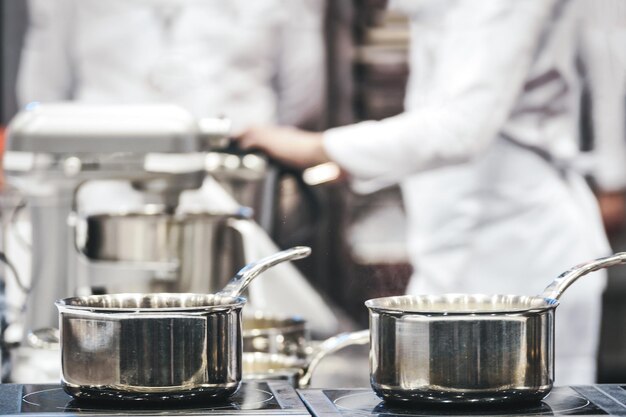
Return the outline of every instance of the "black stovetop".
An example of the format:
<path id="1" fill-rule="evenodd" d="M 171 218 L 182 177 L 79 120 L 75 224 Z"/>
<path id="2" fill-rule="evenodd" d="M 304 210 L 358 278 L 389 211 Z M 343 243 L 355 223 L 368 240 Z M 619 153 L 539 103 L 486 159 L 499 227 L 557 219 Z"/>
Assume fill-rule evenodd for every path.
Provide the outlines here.
<path id="1" fill-rule="evenodd" d="M 57 385 L 38 385 L 0 384 L 0 415 L 55 416 L 82 415 L 117 415 L 131 416 L 135 415 L 212 416 L 237 415 L 266 417 L 277 416 L 306 417 L 310 414 L 316 417 L 384 417 L 441 416 L 531 416 L 545 415 L 566 416 L 572 415 L 587 416 L 626 416 L 626 386 L 606 385 L 555 387 L 549 396 L 540 403 L 527 406 L 500 408 L 462 408 L 444 406 L 437 408 L 418 406 L 401 406 L 386 404 L 369 388 L 349 389 L 308 389 L 296 391 L 285 382 L 247 381 L 242 384 L 242 388 L 226 402 L 216 403 L 188 403 L 170 406 L 143 404 L 124 405 L 87 403 L 74 400 Z"/>
<path id="2" fill-rule="evenodd" d="M 266 417 L 277 416 L 305 417 L 309 414 L 292 387 L 285 382 L 248 381 L 243 383 L 239 391 L 226 401 L 218 402 L 187 402 L 171 405 L 155 403 L 98 403 L 78 401 L 66 394 L 59 385 L 44 385 L 0 384 L 0 415 L 27 415 L 31 417 L 38 415 L 48 416 L 61 415 L 117 415 L 132 416 L 136 415 L 147 416 L 151 415 L 194 416 L 242 415 L 247 417 L 260 416 Z"/>
<path id="3" fill-rule="evenodd" d="M 565 416 L 573 415 L 586 416 L 626 416 L 626 386 L 612 385 L 594 385 L 591 386 L 555 387 L 547 398 L 539 403 L 520 406 L 472 408 L 468 407 L 462 408 L 446 405 L 435 408 L 415 405 L 397 405 L 384 403 L 371 389 L 317 389 L 297 390 L 310 412 L 316 417 L 380 417 L 445 416 L 530 416 L 544 415 Z"/>

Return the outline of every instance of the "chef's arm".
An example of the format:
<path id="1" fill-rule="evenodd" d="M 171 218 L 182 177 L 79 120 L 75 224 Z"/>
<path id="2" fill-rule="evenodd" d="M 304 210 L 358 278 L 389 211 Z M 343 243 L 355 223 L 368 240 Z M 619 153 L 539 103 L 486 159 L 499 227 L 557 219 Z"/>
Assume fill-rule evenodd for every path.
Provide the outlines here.
<path id="1" fill-rule="evenodd" d="M 323 29 L 325 10 L 325 0 L 286 0 L 283 6 L 285 14 L 285 20 L 280 29 L 280 45 L 278 49 L 277 68 L 275 83 L 278 99 L 278 121 L 280 125 L 295 126 L 312 129 L 319 128 L 323 113 L 325 94 L 325 52 Z"/>
<path id="2" fill-rule="evenodd" d="M 72 63 L 71 38 L 73 9 L 71 0 L 29 0 L 28 4 L 29 16 L 29 26 L 26 34 L 19 67 L 17 86 L 17 94 L 19 103 L 23 105 L 32 101 L 57 101 L 71 98 L 73 77 L 72 70 Z"/>
<path id="3" fill-rule="evenodd" d="M 450 27 L 437 50 L 436 75 L 430 88 L 422 93 L 421 103 L 403 114 L 380 121 L 369 121 L 350 126 L 331 129 L 324 134 L 324 148 L 329 157 L 355 177 L 366 189 L 368 180 L 380 184 L 380 180 L 391 184 L 412 173 L 454 163 L 464 162 L 481 153 L 497 135 L 510 113 L 518 96 L 521 92 L 542 32 L 557 1 L 523 2 L 505 0 L 461 1 L 445 24 Z"/>

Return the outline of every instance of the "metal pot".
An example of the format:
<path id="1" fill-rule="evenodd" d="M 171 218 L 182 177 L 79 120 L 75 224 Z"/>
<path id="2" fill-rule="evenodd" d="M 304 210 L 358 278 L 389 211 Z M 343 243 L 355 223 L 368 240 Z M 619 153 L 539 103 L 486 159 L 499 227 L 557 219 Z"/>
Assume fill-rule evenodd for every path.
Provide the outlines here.
<path id="1" fill-rule="evenodd" d="M 305 388 L 309 385 L 313 372 L 321 360 L 328 355 L 352 345 L 369 343 L 369 330 L 357 332 L 339 334 L 320 342 L 316 341 L 311 342 L 306 320 L 298 316 L 285 316 L 259 311 L 249 314 L 244 314 L 243 325 L 243 378 L 257 380 L 284 380 L 298 388 Z"/>
<path id="2" fill-rule="evenodd" d="M 555 280 L 539 296 L 460 294 L 388 297 L 369 300 L 365 303 L 369 310 L 371 335 L 370 362 L 371 385 L 375 392 L 386 401 L 429 403 L 481 404 L 539 401 L 549 393 L 554 383 L 554 315 L 561 293 L 578 278 L 592 271 L 626 262 L 626 252 L 578 266 L 564 273 Z"/>
<path id="3" fill-rule="evenodd" d="M 296 247 L 276 254 L 244 267 L 223 290 L 215 294 L 122 294 L 66 298 L 56 303 L 60 318 L 60 338 L 62 362 L 62 385 L 66 392 L 79 399 L 118 400 L 164 400 L 219 399 L 233 394 L 240 385 L 242 373 L 242 331 L 241 310 L 247 300 L 239 296 L 253 278 L 278 263 L 307 256 L 311 249 L 304 247 Z"/>
<path id="4" fill-rule="evenodd" d="M 252 211 L 248 208 L 242 207 L 238 211 L 230 213 L 201 212 L 169 214 L 162 205 L 147 205 L 141 211 L 90 215 L 78 219 L 75 241 L 77 250 L 91 262 L 102 263 L 116 262 L 118 267 L 143 268 L 157 271 L 162 275 L 173 275 L 172 284 L 167 290 L 174 292 L 183 292 L 206 293 L 217 291 L 237 270 L 245 262 L 242 233 L 237 221 L 251 219 Z M 146 289 L 148 291 L 160 290 L 165 280 L 161 279 L 156 282 L 157 287 Z"/>
<path id="5" fill-rule="evenodd" d="M 287 357 L 294 357 L 302 359 L 308 355 L 307 348 L 309 344 L 310 337 L 308 328 L 305 319 L 299 316 L 282 316 L 261 311 L 256 311 L 250 314 L 244 314 L 243 321 L 243 352 L 254 352 L 283 355 Z"/>
<path id="6" fill-rule="evenodd" d="M 261 380 L 286 380 L 297 388 L 305 388 L 309 386 L 314 372 L 321 360 L 327 356 L 348 346 L 368 344 L 370 340 L 368 329 L 356 332 L 342 333 L 327 339 L 320 343 L 308 345 L 309 354 L 306 358 L 278 353 L 254 352 L 243 352 L 243 369 L 244 379 Z"/>

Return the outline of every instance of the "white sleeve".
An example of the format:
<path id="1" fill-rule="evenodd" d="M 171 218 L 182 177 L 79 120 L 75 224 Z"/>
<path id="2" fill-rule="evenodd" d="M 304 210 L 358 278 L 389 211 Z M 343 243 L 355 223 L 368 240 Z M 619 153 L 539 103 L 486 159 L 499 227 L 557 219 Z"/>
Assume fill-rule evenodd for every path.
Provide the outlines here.
<path id="1" fill-rule="evenodd" d="M 419 104 L 409 111 L 381 121 L 369 121 L 329 130 L 324 134 L 324 146 L 330 157 L 363 184 L 369 182 L 392 184 L 412 173 L 454 163 L 466 161 L 478 154 L 494 139 L 506 120 L 523 86 L 543 30 L 548 22 L 556 1 L 464 0 L 460 0 L 443 23 L 446 29 L 442 32 L 435 59 L 436 72 L 432 87 L 421 96 Z"/>
<path id="2" fill-rule="evenodd" d="M 73 78 L 72 72 L 70 42 L 71 37 L 72 5 L 70 0 L 29 0 L 28 4 L 29 16 L 29 25 L 26 35 L 22 52 L 18 74 L 17 87 L 18 102 L 22 105 L 32 101 L 58 101 L 70 98 Z"/>
<path id="3" fill-rule="evenodd" d="M 286 0 L 284 4 L 285 20 L 281 28 L 276 79 L 276 87 L 278 99 L 278 124 L 312 128 L 318 124 L 323 113 L 325 94 L 325 51 L 323 26 L 325 10 L 325 0 Z"/>
<path id="4" fill-rule="evenodd" d="M 581 41 L 581 53 L 591 94 L 592 110 L 592 123 L 594 139 L 594 165 L 592 174 L 600 189 L 604 191 L 618 191 L 626 189 L 626 130 L 624 126 L 626 115 L 626 5 L 620 0 L 605 0 L 600 4 L 592 0 L 584 0 L 582 8 Z"/>

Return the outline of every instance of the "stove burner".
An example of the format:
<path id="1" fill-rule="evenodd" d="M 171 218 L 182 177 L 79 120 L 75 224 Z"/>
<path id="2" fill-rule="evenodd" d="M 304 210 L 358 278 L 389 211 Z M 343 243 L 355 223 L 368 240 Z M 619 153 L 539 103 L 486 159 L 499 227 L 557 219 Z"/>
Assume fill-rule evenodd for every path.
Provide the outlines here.
<path id="1" fill-rule="evenodd" d="M 473 415 L 481 416 L 511 414 L 520 415 L 543 415 L 574 414 L 589 406 L 593 407 L 588 400 L 578 395 L 554 392 L 541 402 L 536 404 L 512 406 L 507 408 L 490 406 L 477 409 L 467 407 L 460 409 L 447 407 L 428 407 L 416 405 L 401 405 L 384 402 L 371 391 L 343 395 L 332 401 L 339 411 L 348 411 L 352 413 L 367 416 L 375 415 L 382 416 L 435 416 L 440 415 L 451 416 L 458 415 L 469 416 Z M 600 409 L 594 414 L 604 414 Z"/>
<path id="2" fill-rule="evenodd" d="M 186 414 L 203 414 L 219 410 L 225 411 L 232 410 L 259 410 L 275 398 L 272 393 L 262 389 L 254 388 L 240 391 L 234 395 L 227 401 L 211 404 L 196 403 L 174 404 L 142 404 L 138 408 L 136 404 L 131 405 L 135 410 L 129 411 L 128 404 L 112 404 L 77 401 L 64 392 L 62 388 L 57 387 L 28 393 L 22 396 L 23 405 L 22 412 L 42 412 L 42 408 L 48 411 L 82 413 L 80 412 L 99 413 L 110 415 L 131 415 L 154 414 L 155 410 L 165 411 L 169 414 L 179 412 Z"/>

